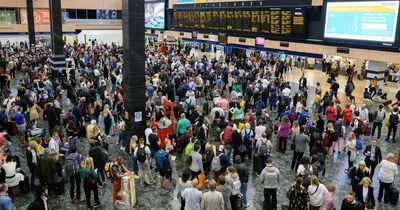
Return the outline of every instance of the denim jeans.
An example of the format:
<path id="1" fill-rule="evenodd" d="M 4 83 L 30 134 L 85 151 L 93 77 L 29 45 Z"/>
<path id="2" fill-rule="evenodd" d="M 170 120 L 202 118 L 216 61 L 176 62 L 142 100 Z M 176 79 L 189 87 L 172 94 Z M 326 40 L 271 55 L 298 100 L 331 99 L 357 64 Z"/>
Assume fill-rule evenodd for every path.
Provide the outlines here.
<path id="1" fill-rule="evenodd" d="M 125 131 L 121 132 L 120 131 L 119 138 L 119 144 L 121 147 L 125 147 L 125 140 L 126 136 Z"/>
<path id="2" fill-rule="evenodd" d="M 132 158 L 133 166 L 133 171 L 136 175 L 137 174 L 139 170 L 138 165 L 137 158 L 133 155 L 130 157 Z"/>
<path id="3" fill-rule="evenodd" d="M 224 145 L 225 149 L 225 154 L 227 155 L 228 159 L 229 161 L 231 157 L 231 155 L 233 148 L 232 144 L 226 144 Z"/>
<path id="4" fill-rule="evenodd" d="M 248 204 L 247 197 L 247 187 L 248 189 L 247 183 L 241 183 L 240 191 L 243 196 L 243 204 L 246 205 Z"/>
<path id="5" fill-rule="evenodd" d="M 78 173 L 74 175 L 70 177 L 69 176 L 70 186 L 70 196 L 71 200 L 75 198 L 76 199 L 80 199 L 81 193 L 81 181 L 80 174 Z M 76 190 L 76 196 L 75 193 L 75 188 Z"/>

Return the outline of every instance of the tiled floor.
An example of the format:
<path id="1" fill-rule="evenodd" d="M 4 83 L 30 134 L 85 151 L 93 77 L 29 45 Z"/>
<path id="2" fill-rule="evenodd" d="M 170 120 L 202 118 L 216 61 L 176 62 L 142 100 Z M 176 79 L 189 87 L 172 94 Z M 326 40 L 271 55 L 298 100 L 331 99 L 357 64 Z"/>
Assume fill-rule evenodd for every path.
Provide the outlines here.
<path id="1" fill-rule="evenodd" d="M 136 209 L 149 210 L 179 209 L 179 202 L 173 198 L 173 193 L 166 193 L 155 184 L 146 188 L 137 185 L 137 198 L 138 204 Z M 327 164 L 327 170 L 325 178 L 323 181 L 324 184 L 334 183 L 337 187 L 336 200 L 335 198 L 336 209 L 340 209 L 340 204 L 345 195 L 351 188 L 349 185 L 350 181 L 344 172 L 347 167 L 347 158 L 345 155 L 336 153 L 332 159 Z M 292 155 L 291 151 L 284 154 L 274 152 L 273 156 L 273 160 L 280 171 L 282 176 L 278 192 L 278 205 L 287 204 L 288 202 L 286 195 L 289 185 L 294 180 L 295 176 L 294 172 L 290 171 L 289 167 Z M 262 209 L 262 200 L 263 202 L 262 187 L 257 176 L 251 174 L 248 195 L 250 203 L 249 209 L 254 210 L 258 210 Z M 69 185 L 66 183 L 66 193 L 61 196 L 55 196 L 50 192 L 49 206 L 55 209 L 66 210 L 85 209 L 85 203 L 78 205 L 73 205 L 69 203 L 69 194 L 68 196 Z M 311 106 L 316 82 L 320 82 L 325 90 L 329 88 L 326 82 L 327 77 L 320 71 L 309 70 L 305 73 L 308 80 L 308 85 L 311 87 L 309 101 L 306 103 Z M 107 185 L 99 190 L 102 206 L 97 209 L 111 209 L 111 197 L 112 187 L 109 182 Z M 32 199 L 33 195 L 29 194 L 18 197 L 13 201 L 17 209 L 24 209 Z M 116 138 L 109 139 L 111 157 L 114 158 L 119 154 L 124 154 L 130 167 L 131 163 L 129 156 L 121 152 L 115 145 Z M 398 144 L 388 143 L 384 141 L 379 141 L 384 157 L 389 152 L 396 152 Z M 286 77 L 291 82 L 298 80 L 300 74 L 299 70 L 289 71 Z M 25 149 L 16 146 L 16 155 L 20 155 L 23 167 L 27 172 L 26 165 L 26 160 L 23 154 Z M 360 81 L 356 81 L 356 91 L 354 91 L 354 95 L 361 98 L 364 82 Z M 390 95 L 394 95 L 399 88 L 397 84 L 390 84 L 384 87 Z M 399 205 L 397 206 L 385 205 L 378 202 L 377 210 L 390 210 L 399 209 Z M 87 154 L 88 148 L 86 141 L 82 139 L 78 144 L 83 151 L 83 154 Z M 379 186 L 377 178 L 379 167 L 377 167 L 373 185 L 375 189 L 375 196 L 377 196 L 377 191 Z M 342 89 L 346 81 L 344 77 L 339 77 L 338 80 Z M 342 104 L 345 102 L 343 88 L 339 93 Z M 178 172 L 181 173 L 181 162 L 178 158 Z M 40 121 L 39 126 L 47 127 L 47 123 Z M 383 140 L 386 136 L 387 128 L 383 128 Z M 396 186 L 400 189 L 400 180 L 397 178 Z M 357 160 L 361 160 L 365 157 L 359 154 Z M 296 90 L 298 85 L 291 84 Z M 367 139 L 364 144 L 369 144 Z"/>

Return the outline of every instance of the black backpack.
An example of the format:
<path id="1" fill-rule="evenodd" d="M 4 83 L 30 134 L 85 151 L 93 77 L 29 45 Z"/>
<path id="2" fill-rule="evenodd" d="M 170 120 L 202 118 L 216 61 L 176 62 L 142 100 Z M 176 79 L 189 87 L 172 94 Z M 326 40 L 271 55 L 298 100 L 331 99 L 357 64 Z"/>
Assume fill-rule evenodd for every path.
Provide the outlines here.
<path id="1" fill-rule="evenodd" d="M 244 136 L 243 141 L 245 145 L 250 145 L 251 143 L 250 144 L 251 140 L 251 130 L 248 134 L 246 131 L 246 128 L 244 131 Z"/>
<path id="2" fill-rule="evenodd" d="M 399 118 L 397 112 L 396 114 L 392 113 L 389 118 L 389 122 L 391 126 L 392 125 L 397 126 L 399 122 Z"/>
<path id="3" fill-rule="evenodd" d="M 145 147 L 138 147 L 137 154 L 136 153 L 137 159 L 139 162 L 145 162 L 147 157 L 145 149 Z"/>

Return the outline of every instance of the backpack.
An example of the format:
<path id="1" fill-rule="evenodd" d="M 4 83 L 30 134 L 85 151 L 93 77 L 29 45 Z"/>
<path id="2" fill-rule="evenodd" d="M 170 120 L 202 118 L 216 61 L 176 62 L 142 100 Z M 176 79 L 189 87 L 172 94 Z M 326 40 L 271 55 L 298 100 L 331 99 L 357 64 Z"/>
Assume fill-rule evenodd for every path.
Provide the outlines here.
<path id="1" fill-rule="evenodd" d="M 356 167 L 355 166 L 351 166 L 353 167 L 349 168 L 348 173 L 347 172 L 348 177 L 352 179 L 355 175 L 356 169 Z"/>
<path id="2" fill-rule="evenodd" d="M 113 166 L 114 168 L 114 163 L 111 159 L 110 161 L 108 161 L 105 165 L 104 169 L 106 177 L 106 178 L 112 182 L 113 182 L 114 178 L 114 174 L 112 170 Z"/>
<path id="3" fill-rule="evenodd" d="M 147 157 L 145 149 L 145 147 L 138 147 L 137 153 L 136 156 L 137 154 L 137 159 L 138 161 L 143 163 L 144 162 L 146 161 Z"/>
<path id="4" fill-rule="evenodd" d="M 221 165 L 220 158 L 220 157 L 223 153 L 219 154 L 218 156 L 214 156 L 211 163 L 211 170 L 216 171 L 220 171 L 222 167 Z"/>
<path id="5" fill-rule="evenodd" d="M 275 82 L 271 82 L 273 83 L 269 83 L 271 84 L 269 90 L 271 92 L 276 92 L 276 86 Z"/>
<path id="6" fill-rule="evenodd" d="M 205 165 L 210 165 L 213 159 L 214 155 L 212 148 L 208 149 L 206 149 L 206 151 L 204 155 L 204 161 Z"/>
<path id="7" fill-rule="evenodd" d="M 79 167 L 78 156 L 80 156 L 76 153 L 72 153 L 68 155 L 67 154 L 65 161 L 65 167 L 64 165 L 65 172 L 67 176 L 71 177 L 75 175 L 79 172 Z"/>
<path id="8" fill-rule="evenodd" d="M 397 126 L 399 122 L 399 118 L 397 113 L 395 114 L 392 113 L 389 118 L 389 121 L 390 125 L 395 126 Z"/>
<path id="9" fill-rule="evenodd" d="M 297 116 L 295 112 L 293 111 L 291 111 L 289 117 L 291 121 L 295 121 L 297 118 Z"/>
<path id="10" fill-rule="evenodd" d="M 305 123 L 307 120 L 308 112 L 303 111 L 303 112 L 300 113 L 299 117 L 298 122 L 301 124 Z"/>
<path id="11" fill-rule="evenodd" d="M 377 110 L 376 117 L 375 121 L 378 122 L 382 122 L 384 120 L 385 116 L 385 112 L 383 110 L 381 111 Z"/>
<path id="12" fill-rule="evenodd" d="M 339 137 L 343 137 L 342 128 L 342 121 L 338 120 L 336 122 L 335 120 L 334 128 L 335 132 Z"/>
<path id="13" fill-rule="evenodd" d="M 168 156 L 168 153 L 164 150 L 160 150 L 158 151 L 157 151 L 155 155 L 156 165 L 159 170 L 165 169 L 167 164 L 166 165 L 168 158 L 167 160 Z"/>
<path id="14" fill-rule="evenodd" d="M 243 141 L 245 145 L 250 145 L 251 143 L 250 144 L 251 140 L 251 131 L 248 133 L 246 132 L 247 128 L 246 130 L 245 128 L 244 133 Z"/>
<path id="15" fill-rule="evenodd" d="M 311 179 L 311 175 L 312 176 L 315 174 L 311 171 L 310 167 L 311 168 L 310 164 L 307 169 L 306 167 L 305 170 L 303 173 L 304 173 L 303 178 L 303 186 L 307 189 L 311 182 L 310 177 Z"/>
<path id="16" fill-rule="evenodd" d="M 264 143 L 261 139 L 260 142 L 261 140 L 261 145 L 259 151 L 259 155 L 264 156 L 268 156 L 268 150 L 267 139 Z"/>
<path id="17" fill-rule="evenodd" d="M 241 156 L 243 156 L 247 154 L 247 147 L 244 145 L 240 145 L 238 149 L 240 157 Z"/>
<path id="18" fill-rule="evenodd" d="M 197 141 L 197 138 L 193 143 L 191 138 L 190 141 L 185 148 L 185 154 L 186 156 L 190 156 L 194 149 L 194 147 Z"/>
<path id="19" fill-rule="evenodd" d="M 343 117 L 343 121 L 347 123 L 350 123 L 352 121 L 353 115 L 351 110 L 347 110 L 344 114 Z"/>

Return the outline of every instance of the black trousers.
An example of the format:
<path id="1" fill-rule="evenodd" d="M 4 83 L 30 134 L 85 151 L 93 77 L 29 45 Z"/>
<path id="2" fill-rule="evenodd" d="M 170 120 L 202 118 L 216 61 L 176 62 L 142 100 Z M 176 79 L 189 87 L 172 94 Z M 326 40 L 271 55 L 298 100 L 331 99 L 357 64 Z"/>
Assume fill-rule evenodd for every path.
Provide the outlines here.
<path id="1" fill-rule="evenodd" d="M 291 167 L 291 169 L 296 171 L 298 167 L 300 164 L 302 158 L 304 154 L 304 152 L 299 152 L 295 151 L 293 155 Z"/>
<path id="2" fill-rule="evenodd" d="M 80 199 L 81 193 L 81 179 L 79 173 L 78 173 L 73 176 L 71 176 L 69 182 L 70 180 L 70 199 Z M 76 192 L 76 194 L 74 193 Z M 75 190 L 76 188 L 76 191 Z"/>
<path id="3" fill-rule="evenodd" d="M 372 136 L 374 136 L 376 128 L 378 128 L 378 134 L 377 138 L 380 139 L 381 134 L 382 122 L 374 122 L 373 125 L 372 132 Z"/>
<path id="4" fill-rule="evenodd" d="M 388 202 L 389 201 L 390 187 L 392 183 L 385 183 L 381 181 L 379 181 L 380 185 L 379 184 L 379 189 L 378 200 L 381 200 L 383 196 L 384 198 L 384 202 Z"/>
<path id="5" fill-rule="evenodd" d="M 369 176 L 372 181 L 373 178 L 375 169 L 378 163 L 376 162 L 378 161 L 372 161 L 368 160 L 370 161 L 366 161 L 366 165 L 370 170 L 370 176 Z"/>
<path id="6" fill-rule="evenodd" d="M 393 141 L 395 141 L 396 133 L 397 129 L 397 125 L 389 125 L 388 133 L 387 136 L 386 140 L 388 141 L 390 138 L 390 134 L 393 133 L 392 136 L 393 134 Z"/>
<path id="7" fill-rule="evenodd" d="M 91 193 L 93 190 L 94 198 L 94 202 L 96 203 L 100 203 L 99 200 L 98 192 L 98 188 L 97 183 L 89 184 L 85 184 L 85 182 L 83 186 L 84 188 L 85 194 L 87 206 L 89 209 L 91 206 Z"/>
<path id="8" fill-rule="evenodd" d="M 277 209 L 277 189 L 270 189 L 264 188 L 264 195 L 263 210 L 270 210 Z"/>

